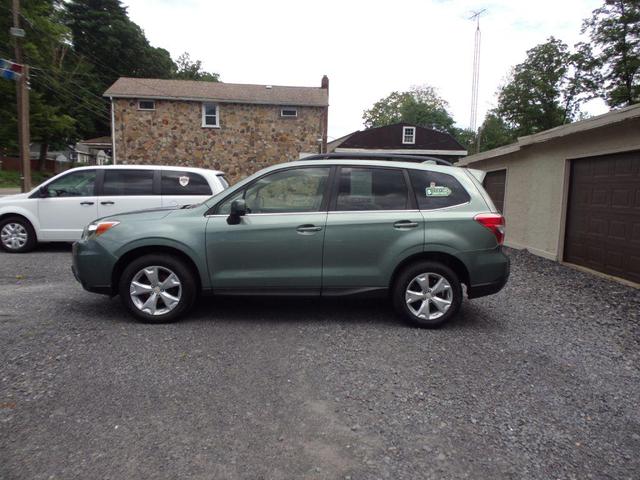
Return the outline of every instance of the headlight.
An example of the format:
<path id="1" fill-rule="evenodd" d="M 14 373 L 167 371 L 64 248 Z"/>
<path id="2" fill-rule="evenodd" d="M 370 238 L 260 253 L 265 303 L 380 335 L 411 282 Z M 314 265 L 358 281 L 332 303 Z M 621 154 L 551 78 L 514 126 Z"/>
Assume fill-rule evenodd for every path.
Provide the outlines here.
<path id="1" fill-rule="evenodd" d="M 83 233 L 83 238 L 96 237 L 101 235 L 105 233 L 112 228 L 118 225 L 121 222 L 115 221 L 106 221 L 102 222 L 95 222 L 88 225 Z"/>

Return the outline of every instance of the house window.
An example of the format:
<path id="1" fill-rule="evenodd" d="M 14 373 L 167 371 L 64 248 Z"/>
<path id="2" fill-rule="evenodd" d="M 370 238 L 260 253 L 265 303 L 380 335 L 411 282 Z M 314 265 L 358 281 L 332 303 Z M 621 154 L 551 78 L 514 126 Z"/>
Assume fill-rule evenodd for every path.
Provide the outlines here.
<path id="1" fill-rule="evenodd" d="M 202 103 L 202 127 L 213 128 L 219 128 L 219 109 L 218 104 L 212 103 Z"/>
<path id="2" fill-rule="evenodd" d="M 402 143 L 405 144 L 415 144 L 415 127 L 403 127 L 403 138 Z"/>
<path id="3" fill-rule="evenodd" d="M 286 107 L 281 109 L 280 116 L 283 117 L 297 117 L 298 113 L 297 108 L 287 107 Z"/>
<path id="4" fill-rule="evenodd" d="M 153 100 L 139 100 L 138 103 L 138 110 L 155 110 L 155 101 Z"/>

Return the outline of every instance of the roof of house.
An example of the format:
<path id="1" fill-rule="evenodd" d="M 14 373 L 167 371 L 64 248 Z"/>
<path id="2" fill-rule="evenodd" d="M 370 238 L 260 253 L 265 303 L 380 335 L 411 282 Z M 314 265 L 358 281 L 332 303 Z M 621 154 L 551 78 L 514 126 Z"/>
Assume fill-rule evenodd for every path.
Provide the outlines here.
<path id="1" fill-rule="evenodd" d="M 79 141 L 76 143 L 81 143 L 87 145 L 111 145 L 112 143 L 112 138 L 109 136 L 102 136 L 104 137 L 100 137 L 89 139 Z"/>
<path id="2" fill-rule="evenodd" d="M 139 98 L 200 101 L 204 100 L 228 103 L 242 103 L 276 105 L 309 106 L 323 107 L 328 106 L 328 89 L 319 87 L 307 87 L 267 85 L 241 84 L 202 81 L 180 80 L 148 79 L 121 77 L 105 91 L 104 96 L 120 98 Z"/>
<path id="3" fill-rule="evenodd" d="M 469 156 L 461 160 L 458 164 L 460 166 L 468 165 L 480 161 L 509 154 L 517 151 L 527 146 L 541 143 L 575 134 L 585 132 L 636 118 L 640 118 L 640 104 L 634 105 L 583 120 L 557 127 L 534 134 L 518 138 L 517 141 L 511 144 Z"/>
<path id="4" fill-rule="evenodd" d="M 340 138 L 334 141 L 335 148 L 341 149 L 392 150 L 406 150 L 408 154 L 416 150 L 425 152 L 445 151 L 451 151 L 451 154 L 466 155 L 466 149 L 448 133 L 413 125 L 408 123 L 395 124 L 358 131 Z M 415 127 L 415 144 L 403 144 L 403 127 Z"/>

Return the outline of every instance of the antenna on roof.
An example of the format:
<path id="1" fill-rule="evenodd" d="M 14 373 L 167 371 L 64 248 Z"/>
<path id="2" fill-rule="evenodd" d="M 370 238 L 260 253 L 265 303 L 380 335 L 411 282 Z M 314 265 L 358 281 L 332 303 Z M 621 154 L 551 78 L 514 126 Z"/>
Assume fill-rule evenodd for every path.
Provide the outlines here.
<path id="1" fill-rule="evenodd" d="M 472 11 L 472 15 L 468 18 L 471 20 L 475 20 L 477 26 L 475 34 L 474 60 L 473 67 L 472 91 L 471 106 L 470 129 L 475 132 L 477 128 L 477 108 L 478 100 L 479 78 L 480 54 L 481 33 L 479 24 L 480 16 L 488 10 L 482 9 L 477 11 Z"/>

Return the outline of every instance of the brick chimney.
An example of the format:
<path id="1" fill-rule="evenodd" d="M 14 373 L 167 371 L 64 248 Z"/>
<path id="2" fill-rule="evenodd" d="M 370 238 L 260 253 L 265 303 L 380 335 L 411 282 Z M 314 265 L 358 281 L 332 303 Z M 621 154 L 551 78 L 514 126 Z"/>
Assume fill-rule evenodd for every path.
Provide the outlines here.
<path id="1" fill-rule="evenodd" d="M 322 77 L 321 84 L 321 88 L 329 90 L 329 79 L 326 74 Z"/>
<path id="2" fill-rule="evenodd" d="M 328 129 L 328 106 L 324 108 L 321 122 L 322 136 L 322 141 L 320 151 L 320 153 L 327 153 Z M 327 75 L 323 75 L 321 82 L 321 88 L 327 90 L 327 100 L 329 93 L 329 79 Z"/>

